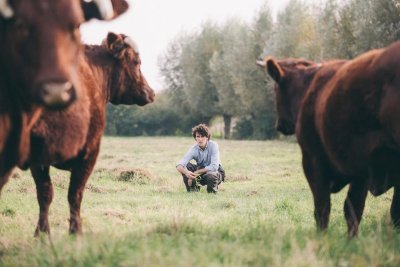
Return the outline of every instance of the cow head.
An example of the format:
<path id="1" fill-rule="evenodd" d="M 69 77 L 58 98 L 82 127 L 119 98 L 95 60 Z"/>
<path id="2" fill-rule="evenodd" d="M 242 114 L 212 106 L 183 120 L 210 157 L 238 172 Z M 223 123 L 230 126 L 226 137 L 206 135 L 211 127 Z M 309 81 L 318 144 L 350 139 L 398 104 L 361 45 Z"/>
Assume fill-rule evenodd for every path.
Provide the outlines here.
<path id="1" fill-rule="evenodd" d="M 68 106 L 79 94 L 77 75 L 78 60 L 82 49 L 79 27 L 84 21 L 92 18 L 109 19 L 116 17 L 125 10 L 119 6 L 118 10 L 114 9 L 110 0 L 94 0 L 90 2 L 86 0 L 0 0 L 0 72 L 3 76 L 1 78 L 6 80 L 6 87 L 10 90 L 25 104 L 35 103 L 49 108 L 56 109 Z M 112 0 L 112 2 L 122 2 L 126 4 L 125 0 Z"/>
<path id="2" fill-rule="evenodd" d="M 289 59 L 277 61 L 269 56 L 262 61 L 257 61 L 258 65 L 266 69 L 268 73 L 276 83 L 275 87 L 276 105 L 277 114 L 276 129 L 285 135 L 289 135 L 294 134 L 296 122 L 300 107 L 301 102 L 308 87 L 312 79 L 311 73 L 307 70 L 310 65 L 318 66 L 315 63 L 299 59 Z"/>
<path id="3" fill-rule="evenodd" d="M 152 88 L 148 84 L 140 69 L 141 61 L 137 44 L 128 36 L 120 34 L 109 33 L 107 37 L 103 42 L 107 50 L 115 60 L 115 63 L 112 74 L 114 81 L 111 89 L 110 102 L 114 104 L 135 104 L 143 106 L 154 101 L 155 94 Z"/>

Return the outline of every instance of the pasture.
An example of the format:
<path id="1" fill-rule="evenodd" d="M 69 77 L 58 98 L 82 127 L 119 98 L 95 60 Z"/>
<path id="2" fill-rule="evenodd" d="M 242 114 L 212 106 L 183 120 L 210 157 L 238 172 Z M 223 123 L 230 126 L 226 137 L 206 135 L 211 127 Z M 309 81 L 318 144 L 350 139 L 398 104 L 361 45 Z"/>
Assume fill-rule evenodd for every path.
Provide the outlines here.
<path id="1" fill-rule="evenodd" d="M 348 241 L 346 232 L 347 227 L 343 213 L 343 202 L 347 187 L 338 194 L 332 195 L 332 208 L 329 228 L 326 233 L 317 233 L 313 216 L 313 205 L 312 196 L 301 168 L 301 154 L 297 143 L 289 141 L 244 141 L 216 140 L 220 145 L 222 163 L 227 173 L 226 181 L 220 187 L 218 195 L 208 195 L 204 187 L 199 193 L 187 193 L 175 165 L 193 142 L 193 138 L 165 137 L 156 138 L 146 137 L 131 138 L 104 137 L 101 152 L 94 171 L 86 187 L 82 205 L 83 237 L 72 237 L 68 235 L 69 213 L 67 194 L 69 179 L 67 172 L 51 169 L 55 193 L 49 216 L 51 231 L 51 241 L 45 235 L 38 238 L 33 237 L 38 215 L 38 207 L 34 182 L 29 172 L 16 171 L 3 190 L 0 201 L 0 266 L 241 266 L 398 266 L 400 262 L 400 236 L 391 226 L 389 212 L 392 190 L 377 198 L 368 196 L 358 238 Z"/>

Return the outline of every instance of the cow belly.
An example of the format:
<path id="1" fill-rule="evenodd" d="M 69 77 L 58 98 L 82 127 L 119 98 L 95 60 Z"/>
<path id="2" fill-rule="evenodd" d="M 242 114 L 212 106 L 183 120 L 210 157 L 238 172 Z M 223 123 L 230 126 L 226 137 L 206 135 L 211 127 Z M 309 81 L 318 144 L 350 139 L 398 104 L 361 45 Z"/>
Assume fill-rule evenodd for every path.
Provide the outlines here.
<path id="1" fill-rule="evenodd" d="M 346 136 L 331 136 L 325 139 L 328 141 L 324 144 L 329 158 L 336 169 L 341 173 L 345 175 L 352 176 L 361 172 L 367 168 L 371 160 L 373 153 L 384 141 L 385 137 L 383 133 L 377 132 L 371 132 L 361 135 L 349 134 Z M 334 139 L 338 138 L 330 143 L 329 139 Z M 341 139 L 343 141 L 337 141 Z"/>
<path id="2" fill-rule="evenodd" d="M 370 182 L 370 186 L 369 189 L 372 194 L 376 196 L 380 195 L 388 191 L 392 187 L 400 182 L 400 153 L 392 149 L 380 149 L 375 152 L 374 153 L 368 170 Z"/>

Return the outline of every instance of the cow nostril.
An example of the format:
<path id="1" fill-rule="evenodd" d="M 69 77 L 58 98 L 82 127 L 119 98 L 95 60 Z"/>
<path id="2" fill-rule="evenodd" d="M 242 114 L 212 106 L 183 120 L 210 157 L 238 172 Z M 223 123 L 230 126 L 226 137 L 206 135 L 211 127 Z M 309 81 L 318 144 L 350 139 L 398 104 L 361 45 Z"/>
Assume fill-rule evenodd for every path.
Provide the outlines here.
<path id="1" fill-rule="evenodd" d="M 72 102 L 71 101 L 73 97 L 73 87 L 71 83 L 70 82 L 66 82 L 62 83 L 50 82 L 52 83 L 46 83 L 41 87 L 40 94 L 41 99 L 46 106 L 49 107 L 55 107 L 64 106 L 70 102 Z"/>
<path id="2" fill-rule="evenodd" d="M 289 135 L 294 134 L 294 125 L 287 121 L 280 121 L 276 123 L 276 128 L 277 130 L 285 135 Z"/>
<path id="3" fill-rule="evenodd" d="M 149 100 L 152 102 L 153 102 L 155 98 L 155 94 L 154 91 L 152 91 L 149 96 Z"/>

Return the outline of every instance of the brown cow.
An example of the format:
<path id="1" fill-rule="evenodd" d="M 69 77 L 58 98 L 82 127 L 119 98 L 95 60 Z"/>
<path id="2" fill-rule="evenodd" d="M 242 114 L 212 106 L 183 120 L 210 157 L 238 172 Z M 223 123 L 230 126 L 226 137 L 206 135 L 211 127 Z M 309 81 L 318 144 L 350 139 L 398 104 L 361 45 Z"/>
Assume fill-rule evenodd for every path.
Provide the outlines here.
<path id="1" fill-rule="evenodd" d="M 147 83 L 139 68 L 141 63 L 137 47 L 132 40 L 124 35 L 117 35 L 110 32 L 101 46 L 86 45 L 85 50 L 85 55 L 80 64 L 80 78 L 88 93 L 85 97 L 78 100 L 63 112 L 53 111 L 45 111 L 32 131 L 30 168 L 37 187 L 37 196 L 40 208 L 39 219 L 35 234 L 42 232 L 49 233 L 48 210 L 53 197 L 53 189 L 49 174 L 49 168 L 51 164 L 60 169 L 71 171 L 68 199 L 70 206 L 70 233 L 81 233 L 80 208 L 85 185 L 92 171 L 96 161 L 105 124 L 105 114 L 107 101 L 116 104 L 132 104 L 145 105 L 154 101 L 154 93 Z"/>
<path id="2" fill-rule="evenodd" d="M 339 192 L 346 184 L 350 185 L 344 206 L 344 211 L 348 227 L 348 235 L 351 237 L 357 234 L 359 225 L 362 215 L 368 190 L 375 195 L 380 195 L 394 186 L 394 194 L 391 207 L 391 213 L 392 221 L 396 227 L 400 227 L 400 192 L 399 188 L 400 168 L 397 163 L 400 159 L 400 126 L 399 122 L 400 80 L 400 41 L 384 49 L 370 51 L 346 63 L 329 67 L 327 76 L 316 74 L 306 92 L 298 110 L 296 133 L 303 155 L 303 168 L 313 194 L 317 227 L 322 230 L 326 229 L 329 221 L 330 207 L 330 193 Z M 281 67 L 279 63 L 267 61 L 268 71 L 278 84 L 278 91 L 284 93 L 286 89 L 284 80 L 286 73 L 297 75 L 297 70 L 288 71 Z"/>
<path id="3" fill-rule="evenodd" d="M 81 93 L 77 70 L 79 55 L 82 51 L 79 28 L 81 23 L 92 18 L 109 19 L 116 17 L 126 11 L 128 6 L 126 0 L 112 0 L 112 6 L 110 0 L 97 0 L 93 3 L 82 0 L 61 0 L 55 1 L 45 0 L 15 1 L 0 0 L 0 143 L 0 191 L 8 179 L 9 174 L 15 165 L 24 163 L 29 152 L 30 129 L 41 113 L 41 106 L 53 109 L 61 109 L 71 104 Z M 96 9 L 103 10 L 96 13 Z"/>

